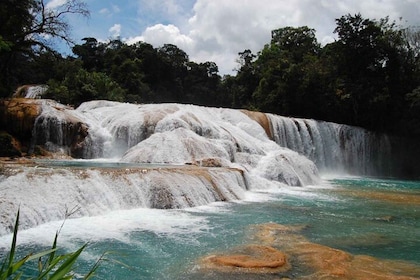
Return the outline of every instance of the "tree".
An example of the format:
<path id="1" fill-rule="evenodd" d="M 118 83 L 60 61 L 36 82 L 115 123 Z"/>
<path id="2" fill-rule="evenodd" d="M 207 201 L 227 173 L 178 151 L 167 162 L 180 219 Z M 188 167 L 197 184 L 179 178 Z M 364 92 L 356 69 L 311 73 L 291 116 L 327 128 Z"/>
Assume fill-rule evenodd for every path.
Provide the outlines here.
<path id="1" fill-rule="evenodd" d="M 271 45 L 275 45 L 279 47 L 283 52 L 287 52 L 291 54 L 293 60 L 300 63 L 306 55 L 316 55 L 320 49 L 320 45 L 317 41 L 315 34 L 315 30 L 310 28 L 306 26 L 300 27 L 290 27 L 280 28 L 272 31 Z"/>
<path id="2" fill-rule="evenodd" d="M 25 82 L 26 77 L 19 76 L 19 74 L 22 61 L 30 61 L 36 58 L 37 54 L 46 51 L 53 51 L 52 41 L 57 38 L 71 44 L 70 31 L 69 25 L 66 20 L 66 16 L 73 14 L 88 16 L 89 12 L 84 3 L 78 0 L 68 0 L 58 7 L 52 7 L 46 4 L 44 0 L 6 0 L 2 2 L 0 12 L 0 79 L 1 95 L 5 95 L 10 94 L 11 89 L 20 83 Z"/>
<path id="3" fill-rule="evenodd" d="M 126 93 L 125 89 L 121 88 L 119 84 L 113 80 L 106 74 L 102 72 L 89 72 L 80 67 L 80 61 L 65 61 L 61 67 L 66 67 L 67 70 L 62 79 L 52 79 L 48 81 L 49 88 L 45 96 L 47 98 L 51 98 L 65 104 L 70 104 L 77 106 L 86 101 L 101 99 L 119 101 L 124 101 L 124 97 Z"/>
<path id="4" fill-rule="evenodd" d="M 336 20 L 337 26 L 335 30 L 340 39 L 330 46 L 331 53 L 335 58 L 331 60 L 335 65 L 336 75 L 341 80 L 338 94 L 344 113 L 347 117 L 346 123 L 379 130 L 392 130 L 396 119 L 401 119 L 401 113 L 405 105 L 405 94 L 413 89 L 412 79 L 413 73 L 413 66 L 402 31 L 394 22 L 390 23 L 388 18 L 377 20 L 364 19 L 360 14 L 352 15 L 348 14 Z"/>
<path id="5" fill-rule="evenodd" d="M 91 71 L 100 71 L 103 66 L 103 59 L 106 47 L 104 43 L 99 43 L 96 38 L 90 37 L 86 37 L 81 40 L 85 42 L 81 45 L 75 45 L 72 49 L 73 53 L 83 62 L 83 66 L 86 70 Z"/>
<path id="6" fill-rule="evenodd" d="M 252 95 L 256 88 L 258 84 L 259 79 L 255 70 L 254 66 L 254 62 L 256 55 L 252 53 L 248 48 L 242 52 L 238 53 L 239 57 L 237 60 L 240 66 L 237 72 L 235 79 L 236 86 L 233 88 L 234 90 L 232 93 L 232 102 L 231 106 L 234 108 L 248 108 L 252 107 Z"/>
<path id="7" fill-rule="evenodd" d="M 159 101 L 172 102 L 181 102 L 185 98 L 184 93 L 184 80 L 187 74 L 187 66 L 189 59 L 187 54 L 176 46 L 172 44 L 165 44 L 157 50 L 158 57 L 158 61 L 155 62 L 160 64 L 160 81 L 156 85 L 155 89 L 156 95 Z"/>
<path id="8" fill-rule="evenodd" d="M 288 27 L 277 29 L 272 31 L 272 38 L 270 44 L 267 44 L 259 54 L 254 66 L 259 76 L 259 82 L 257 87 L 253 94 L 253 98 L 257 109 L 264 111 L 285 115 L 302 116 L 308 116 L 307 108 L 315 106 L 313 101 L 317 98 L 313 89 L 318 88 L 317 83 L 316 74 L 318 70 L 315 66 L 320 48 L 315 36 L 315 30 L 305 26 L 297 28 L 293 27 Z"/>
<path id="9" fill-rule="evenodd" d="M 184 80 L 184 86 L 185 98 L 180 102 L 192 103 L 197 105 L 214 106 L 220 106 L 221 101 L 219 96 L 220 84 L 220 77 L 218 74 L 218 68 L 215 62 L 211 62 L 197 63 L 193 62 L 189 62 L 187 65 L 188 73 Z"/>

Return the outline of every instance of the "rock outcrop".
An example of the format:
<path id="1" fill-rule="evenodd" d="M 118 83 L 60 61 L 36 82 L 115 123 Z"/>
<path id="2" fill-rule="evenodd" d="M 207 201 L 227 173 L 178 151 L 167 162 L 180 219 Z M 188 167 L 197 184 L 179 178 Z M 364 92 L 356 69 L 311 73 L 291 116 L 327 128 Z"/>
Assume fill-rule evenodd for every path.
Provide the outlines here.
<path id="1" fill-rule="evenodd" d="M 18 151 L 12 152 L 15 156 L 35 153 L 38 151 L 43 151 L 43 156 L 49 152 L 61 152 L 68 155 L 78 155 L 81 144 L 88 134 L 88 125 L 75 116 L 73 109 L 51 100 L 23 98 L 0 99 L 0 125 L 5 136 L 1 138 L 8 143 L 4 144 L 11 149 L 4 151 L 0 151 L 0 156 L 11 156 L 9 153 L 13 148 Z M 60 151 L 61 146 L 66 148 Z M 20 146 L 15 144 L 20 142 Z"/>
<path id="2" fill-rule="evenodd" d="M 270 122 L 266 114 L 261 112 L 245 110 L 241 110 L 242 112 L 255 121 L 260 124 L 270 139 L 273 139 L 273 135 L 271 125 L 270 127 Z"/>
<path id="3" fill-rule="evenodd" d="M 37 100 L 22 98 L 13 98 L 9 99 L 0 100 L 0 124 L 3 129 L 20 140 L 24 142 L 30 142 L 35 121 L 41 113 L 42 109 L 42 100 Z"/>

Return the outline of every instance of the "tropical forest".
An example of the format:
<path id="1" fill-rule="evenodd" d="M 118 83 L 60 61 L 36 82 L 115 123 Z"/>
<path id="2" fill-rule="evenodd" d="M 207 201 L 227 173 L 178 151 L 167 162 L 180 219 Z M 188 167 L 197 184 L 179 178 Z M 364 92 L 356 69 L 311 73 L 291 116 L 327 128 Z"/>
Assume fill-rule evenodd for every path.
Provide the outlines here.
<path id="1" fill-rule="evenodd" d="M 64 57 L 52 45 L 45 42 L 46 34 L 72 42 L 65 21 L 56 15 L 51 18 L 40 19 L 29 13 L 31 4 L 36 9 L 42 9 L 41 1 L 6 1 L 7 8 L 1 10 L 0 27 L 0 96 L 9 97 L 20 85 L 31 84 L 49 85 L 46 97 L 76 106 L 87 100 L 102 99 L 140 103 L 154 103 L 171 102 L 234 108 L 243 108 L 283 115 L 329 121 L 368 128 L 376 131 L 415 136 L 420 136 L 420 29 L 416 27 L 402 27 L 385 17 L 380 19 L 368 19 L 359 14 L 348 14 L 336 19 L 335 33 L 338 39 L 323 46 L 317 40 L 315 30 L 307 26 L 295 27 L 285 26 L 271 31 L 271 39 L 257 54 L 245 49 L 238 53 L 236 73 L 220 76 L 217 64 L 211 61 L 197 62 L 191 61 L 187 53 L 173 44 L 167 44 L 157 47 L 142 41 L 129 45 L 118 38 L 103 42 L 87 36 L 81 43 L 72 44 L 72 55 Z M 73 1 L 66 12 L 85 14 L 89 13 L 83 3 Z"/>

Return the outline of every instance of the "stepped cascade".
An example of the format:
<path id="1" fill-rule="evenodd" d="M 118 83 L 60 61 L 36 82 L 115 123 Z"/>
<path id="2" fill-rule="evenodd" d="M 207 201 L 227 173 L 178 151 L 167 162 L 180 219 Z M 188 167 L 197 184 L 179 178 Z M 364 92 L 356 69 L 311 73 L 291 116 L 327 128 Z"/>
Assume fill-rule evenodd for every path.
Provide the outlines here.
<path id="1" fill-rule="evenodd" d="M 33 152 L 40 147 L 56 155 L 69 156 L 85 160 L 85 166 L 71 167 L 64 164 L 55 166 L 53 161 L 37 161 L 29 166 L 17 167 L 5 164 L 0 179 L 1 198 L 0 205 L 4 214 L 0 218 L 0 235 L 10 232 L 16 211 L 20 206 L 23 228 L 29 228 L 49 221 L 62 219 L 68 209 L 78 208 L 77 216 L 90 216 L 121 209 L 146 208 L 183 208 L 205 205 L 213 202 L 239 200 L 245 196 L 246 192 L 280 188 L 284 186 L 304 186 L 317 184 L 320 179 L 318 172 L 345 172 L 368 175 L 382 172 L 385 167 L 377 164 L 390 154 L 390 146 L 386 136 L 380 136 L 359 128 L 311 120 L 287 118 L 270 114 L 222 108 L 213 108 L 182 104 L 133 104 L 105 101 L 91 101 L 82 104 L 76 109 L 48 100 L 37 99 L 34 120 L 29 145 L 29 152 Z M 10 121 L 17 115 L 5 113 Z M 113 166 L 105 166 L 100 163 L 113 162 Z"/>

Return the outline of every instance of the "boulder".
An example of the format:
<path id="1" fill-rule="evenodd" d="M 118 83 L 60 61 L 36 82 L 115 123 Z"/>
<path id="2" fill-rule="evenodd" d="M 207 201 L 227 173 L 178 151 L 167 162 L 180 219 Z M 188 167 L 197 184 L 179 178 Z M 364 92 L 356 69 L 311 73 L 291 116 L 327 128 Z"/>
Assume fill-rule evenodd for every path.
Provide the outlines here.
<path id="1" fill-rule="evenodd" d="M 78 155 L 83 147 L 83 143 L 88 133 L 88 125 L 78 118 L 75 114 L 73 108 L 63 105 L 52 100 L 40 99 L 18 98 L 0 99 L 0 125 L 3 129 L 14 141 L 22 144 L 22 153 L 33 153 L 38 150 L 50 152 L 59 152 L 71 155 Z M 12 150 L 6 149 L 9 151 L 0 151 L 0 156 L 6 156 Z M 12 142 L 5 138 L 2 140 L 10 142 L 7 147 L 11 147 Z"/>
<path id="2" fill-rule="evenodd" d="M 42 113 L 41 104 L 40 100 L 27 99 L 23 98 L 14 98 L 10 99 L 6 99 L 0 100 L 0 124 L 3 129 L 18 139 L 24 142 L 29 142 L 31 138 L 34 125 L 36 118 Z"/>

